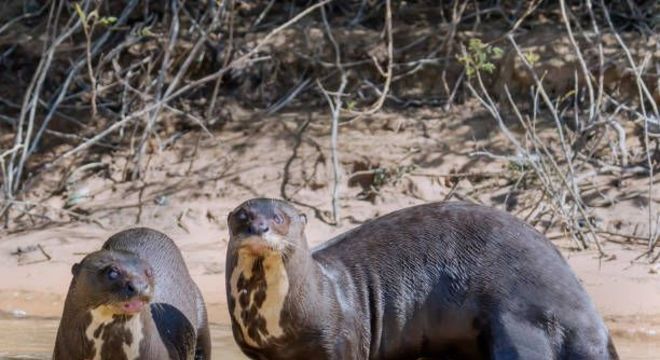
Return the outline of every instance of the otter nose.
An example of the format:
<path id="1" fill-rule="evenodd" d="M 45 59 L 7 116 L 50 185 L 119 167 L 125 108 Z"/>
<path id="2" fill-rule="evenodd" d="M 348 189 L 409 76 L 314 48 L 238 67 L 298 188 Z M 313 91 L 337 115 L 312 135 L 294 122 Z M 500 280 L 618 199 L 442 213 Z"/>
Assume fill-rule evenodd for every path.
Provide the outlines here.
<path id="1" fill-rule="evenodd" d="M 126 284 L 126 291 L 127 295 L 132 296 L 134 296 L 137 292 L 137 290 L 134 283 L 130 281 Z"/>
<path id="2" fill-rule="evenodd" d="M 261 218 L 257 218 L 252 221 L 251 222 L 248 228 L 248 230 L 250 234 L 259 235 L 263 234 L 269 231 L 269 227 L 268 223 L 265 219 Z"/>
<path id="3" fill-rule="evenodd" d="M 124 292 L 128 298 L 140 295 L 149 295 L 149 285 L 147 282 L 136 280 L 129 280 L 126 284 L 124 288 Z"/>

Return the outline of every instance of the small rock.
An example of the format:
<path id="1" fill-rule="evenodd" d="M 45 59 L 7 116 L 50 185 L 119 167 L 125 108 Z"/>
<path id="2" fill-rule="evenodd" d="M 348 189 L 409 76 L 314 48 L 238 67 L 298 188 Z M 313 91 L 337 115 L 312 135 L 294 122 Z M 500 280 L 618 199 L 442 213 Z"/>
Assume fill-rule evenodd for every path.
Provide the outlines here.
<path id="1" fill-rule="evenodd" d="M 218 218 L 209 210 L 207 210 L 206 216 L 209 222 L 216 223 L 218 223 Z"/>
<path id="2" fill-rule="evenodd" d="M 163 195 L 158 195 L 154 200 L 154 202 L 156 205 L 163 206 L 167 205 L 169 201 L 167 196 Z"/>
<path id="3" fill-rule="evenodd" d="M 27 312 L 21 309 L 14 309 L 10 311 L 11 315 L 17 318 L 22 318 L 27 316 Z"/>
<path id="4" fill-rule="evenodd" d="M 81 187 L 69 192 L 67 196 L 66 202 L 63 208 L 69 208 L 78 205 L 91 198 L 90 192 L 89 188 L 85 187 Z"/>
<path id="5" fill-rule="evenodd" d="M 417 198 L 422 200 L 429 201 L 440 198 L 440 185 L 434 183 L 433 179 L 429 177 L 408 177 L 408 187 L 406 191 L 411 195 Z"/>

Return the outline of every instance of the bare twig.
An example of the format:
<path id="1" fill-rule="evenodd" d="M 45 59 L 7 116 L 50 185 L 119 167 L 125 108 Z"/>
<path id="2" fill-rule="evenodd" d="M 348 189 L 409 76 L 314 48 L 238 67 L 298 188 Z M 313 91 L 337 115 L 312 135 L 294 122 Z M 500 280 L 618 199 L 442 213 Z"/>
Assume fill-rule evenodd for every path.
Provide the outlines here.
<path id="1" fill-rule="evenodd" d="M 43 248 L 41 244 L 37 244 L 37 246 L 40 251 L 49 262 L 52 258 L 52 256 L 46 252 L 44 248 Z"/>
<path id="2" fill-rule="evenodd" d="M 589 97 L 589 116 L 588 123 L 591 123 L 597 113 L 595 107 L 594 93 L 593 86 L 591 82 L 591 76 L 581 51 L 574 37 L 570 22 L 567 15 L 566 11 L 566 7 L 565 0 L 560 0 L 560 6 L 562 15 L 567 31 L 570 41 L 576 53 L 577 59 L 580 64 L 584 79 L 588 89 Z M 576 98 L 578 95 L 576 92 Z"/>
<path id="3" fill-rule="evenodd" d="M 595 244 L 601 254 L 604 254 L 597 236 L 582 205 L 575 180 L 575 176 L 570 156 L 564 140 L 562 129 L 555 109 L 543 87 L 541 82 L 538 78 L 513 39 L 509 35 L 509 39 L 525 64 L 534 77 L 539 92 L 552 112 L 556 122 L 557 129 L 571 180 L 569 181 L 552 156 L 541 142 L 537 140 L 544 152 L 555 173 L 560 179 L 574 200 L 575 207 L 585 221 L 585 225 L 592 235 Z M 476 78 L 480 88 L 482 96 L 475 90 L 469 82 L 467 84 L 468 88 L 497 121 L 498 126 L 505 136 L 515 147 L 518 153 L 525 157 L 527 164 L 533 168 L 538 177 L 549 191 L 553 193 L 554 185 L 547 172 L 543 167 L 543 162 L 539 161 L 532 157 L 507 128 L 495 103 L 488 93 L 480 75 L 480 71 L 476 69 Z M 506 86 L 505 90 L 512 106 L 522 125 L 526 127 L 521 115 Z M 564 211 L 562 206 L 560 205 L 564 196 L 561 196 L 557 207 L 560 211 Z M 575 222 L 569 214 L 565 214 L 565 218 L 573 223 Z M 581 239 L 575 239 L 578 243 L 584 246 L 587 244 Z M 579 226 L 575 225 L 574 230 L 581 231 Z M 468 55 L 464 49 L 464 56 Z M 535 136 L 532 131 L 530 135 Z"/>
<path id="4" fill-rule="evenodd" d="M 645 83 L 641 77 L 642 72 L 636 65 L 636 63 L 629 49 L 614 26 L 610 18 L 609 12 L 605 3 L 604 0 L 601 0 L 601 6 L 606 20 L 618 43 L 623 50 L 636 78 L 636 84 L 639 90 L 639 96 L 640 106 L 642 109 L 645 116 L 646 116 L 644 101 L 645 97 L 648 100 L 652 107 L 656 118 L 660 118 L 660 114 L 658 108 L 658 106 L 655 102 L 653 97 Z"/>
<path id="5" fill-rule="evenodd" d="M 645 105 L 645 96 L 651 105 L 656 118 L 660 120 L 660 114 L 656 103 L 641 76 L 644 66 L 638 68 L 634 60 L 630 51 L 615 28 L 610 18 L 609 12 L 605 3 L 601 0 L 601 6 L 607 22 L 617 41 L 625 53 L 630 66 L 632 67 L 636 80 L 636 84 L 638 88 L 640 105 L 644 119 L 644 138 L 646 158 L 650 173 L 648 186 L 649 198 L 651 198 L 653 193 L 653 166 L 650 152 L 649 141 L 649 116 L 646 112 Z M 648 245 L 648 255 L 652 257 L 656 244 L 656 238 L 653 230 L 654 222 L 654 207 L 652 202 L 649 202 L 648 211 L 649 236 Z"/>
<path id="6" fill-rule="evenodd" d="M 234 44 L 234 31 L 235 9 L 235 1 L 229 1 L 231 7 L 228 15 L 229 17 L 229 36 L 224 50 L 223 57 L 223 68 L 226 68 L 231 60 Z M 219 91 L 222 81 L 222 77 L 218 77 L 215 82 L 209 106 L 206 112 L 206 117 L 211 118 L 214 114 Z M 222 5 L 223 9 L 227 6 L 227 1 L 223 1 Z"/>
<path id="7" fill-rule="evenodd" d="M 343 95 L 347 82 L 347 76 L 341 65 L 341 54 L 339 46 L 335 40 L 327 20 L 324 8 L 321 8 L 322 17 L 326 28 L 326 32 L 335 50 L 335 58 L 336 64 L 341 73 L 341 82 L 338 90 L 335 94 L 334 99 L 331 99 L 329 94 L 323 87 L 321 83 L 317 79 L 317 84 L 322 91 L 331 109 L 331 149 L 333 168 L 333 175 L 334 179 L 333 184 L 332 200 L 333 220 L 336 225 L 340 225 L 341 218 L 340 214 L 339 197 L 341 176 L 338 149 L 338 131 L 340 114 L 343 104 Z"/>
<path id="8" fill-rule="evenodd" d="M 349 121 L 354 121 L 365 116 L 374 114 L 381 109 L 386 99 L 390 89 L 393 75 L 393 65 L 394 61 L 393 51 L 392 19 L 391 0 L 386 0 L 385 19 L 385 23 L 387 38 L 387 44 L 388 64 L 385 76 L 385 81 L 382 92 L 376 102 L 371 107 L 366 110 L 360 111 L 350 111 L 355 117 Z"/>
<path id="9" fill-rule="evenodd" d="M 92 36 L 98 17 L 98 8 L 101 3 L 97 4 L 97 8 L 91 12 L 87 14 L 81 9 L 77 3 L 73 3 L 81 20 L 82 26 L 86 41 L 85 48 L 86 61 L 91 90 L 91 96 L 92 116 L 96 116 L 97 112 L 97 84 L 96 77 L 94 74 L 92 62 Z"/>
<path id="10" fill-rule="evenodd" d="M 256 53 L 272 39 L 275 35 L 294 24 L 312 12 L 318 9 L 332 0 L 324 0 L 306 9 L 285 23 L 277 27 L 268 34 L 252 49 L 242 56 L 234 60 L 227 66 L 211 74 L 194 81 L 190 82 L 176 90 L 172 91 L 170 95 L 164 97 L 159 101 L 149 105 L 128 115 L 123 119 L 113 124 L 86 142 L 68 151 L 55 160 L 50 166 L 79 152 L 85 149 L 127 123 L 146 114 L 187 92 L 222 76 L 235 67 L 244 66 L 249 64 L 267 59 L 262 57 L 252 58 Z"/>
<path id="11" fill-rule="evenodd" d="M 176 77 L 165 94 L 162 90 L 165 82 L 166 73 L 169 73 L 169 68 L 171 65 L 171 56 L 177 41 L 180 26 L 179 17 L 179 4 L 177 0 L 171 0 L 170 4 L 172 15 L 172 20 L 170 26 L 170 34 L 159 73 L 155 90 L 156 106 L 150 113 L 147 124 L 141 138 L 136 161 L 136 171 L 133 172 L 133 179 L 141 176 L 142 170 L 141 165 L 141 160 L 145 152 L 148 138 L 151 136 L 151 132 L 162 107 L 165 103 L 160 101 L 178 82 Z M 183 69 L 179 69 L 180 75 Z M 200 38 L 198 44 L 202 43 Z M 194 48 L 192 53 L 195 53 Z"/>
<path id="12" fill-rule="evenodd" d="M 44 54 L 25 96 L 19 119 L 18 131 L 15 137 L 15 143 L 23 142 L 24 148 L 19 159 L 15 160 L 13 154 L 9 166 L 9 182 L 12 194 L 18 191 L 24 167 L 28 157 L 36 150 L 36 146 L 64 97 L 69 85 L 82 66 L 86 63 L 85 56 L 75 63 L 57 94 L 36 135 L 32 138 L 38 100 L 49 69 L 58 46 L 81 26 L 81 18 L 77 21 L 68 25 L 65 31 L 48 46 L 44 48 Z M 125 22 L 132 10 L 137 4 L 138 0 L 133 0 L 125 7 L 115 26 L 120 26 Z M 97 53 L 109 38 L 111 29 L 98 39 L 92 50 L 92 54 Z M 27 118 L 28 127 L 24 137 L 21 131 Z M 86 11 L 86 5 L 81 8 Z M 52 15 L 55 10 L 50 10 Z"/>

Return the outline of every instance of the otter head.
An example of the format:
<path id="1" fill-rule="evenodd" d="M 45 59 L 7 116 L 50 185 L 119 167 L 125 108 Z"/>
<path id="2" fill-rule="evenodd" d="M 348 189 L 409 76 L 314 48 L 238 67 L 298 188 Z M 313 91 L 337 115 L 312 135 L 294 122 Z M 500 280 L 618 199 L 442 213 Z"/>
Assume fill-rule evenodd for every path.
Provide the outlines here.
<path id="1" fill-rule="evenodd" d="M 307 248 L 304 233 L 306 221 L 306 216 L 284 201 L 264 198 L 259 198 L 246 201 L 231 212 L 228 217 L 228 223 L 230 234 L 230 250 L 245 250 L 257 256 L 275 252 L 283 254 L 288 254 L 302 248 Z"/>
<path id="2" fill-rule="evenodd" d="M 153 293 L 154 283 L 153 269 L 147 263 L 134 254 L 119 251 L 101 250 L 88 255 L 79 263 L 72 266 L 72 272 L 74 276 L 74 287 L 77 301 L 83 306 L 91 310 L 101 306 L 115 315 L 133 315 L 141 312 L 144 306 L 150 302 Z"/>

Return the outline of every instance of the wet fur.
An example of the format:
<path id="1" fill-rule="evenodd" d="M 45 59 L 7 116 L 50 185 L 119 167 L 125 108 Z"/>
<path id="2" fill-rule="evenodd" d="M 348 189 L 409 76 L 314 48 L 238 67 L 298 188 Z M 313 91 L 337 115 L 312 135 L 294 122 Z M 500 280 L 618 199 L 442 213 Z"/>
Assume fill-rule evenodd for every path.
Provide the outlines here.
<path id="1" fill-rule="evenodd" d="M 234 320 L 234 335 L 244 352 L 253 359 L 400 359 L 404 358 L 495 359 L 618 359 L 606 327 L 587 294 L 556 248 L 543 236 L 530 226 L 504 212 L 476 205 L 450 202 L 422 205 L 401 210 L 368 222 L 331 240 L 312 251 L 308 250 L 303 231 L 288 234 L 288 241 L 296 244 L 294 249 L 288 249 L 284 258 L 290 286 L 280 323 L 286 335 L 255 347 L 245 342 Z M 258 210 L 271 204 L 291 215 L 296 212 L 288 203 L 265 200 L 252 200 Z M 227 277 L 231 276 L 237 261 L 231 239 L 227 261 Z M 228 298 L 230 309 L 236 305 L 228 283 Z M 230 229 L 241 231 L 232 221 L 230 216 Z"/>
<path id="2" fill-rule="evenodd" d="M 130 345 L 139 340 L 140 359 L 210 359 L 211 346 L 205 304 L 200 292 L 190 276 L 180 252 L 174 242 L 162 233 L 146 228 L 136 228 L 117 233 L 105 242 L 101 251 L 112 251 L 134 254 L 149 264 L 153 270 L 154 282 L 153 295 L 150 306 L 146 306 L 138 315 L 139 319 L 127 319 L 123 316 L 113 316 L 111 322 L 117 326 L 107 326 L 112 323 L 105 318 L 94 327 L 91 310 L 103 304 L 89 303 L 89 291 L 77 283 L 82 267 L 78 264 L 73 267 L 74 274 L 65 303 L 62 319 L 57 334 L 53 358 L 57 360 L 92 359 L 102 350 L 104 356 L 120 359 L 125 358 L 123 345 Z M 102 342 L 89 339 L 85 332 L 96 333 L 116 342 L 118 346 L 95 349 L 95 341 L 97 345 Z M 141 329 L 142 337 L 130 333 L 130 329 Z M 95 296 L 102 300 L 104 294 L 92 294 Z M 131 320 L 129 328 L 124 324 Z M 140 324 L 134 324 L 135 320 L 139 320 Z"/>

